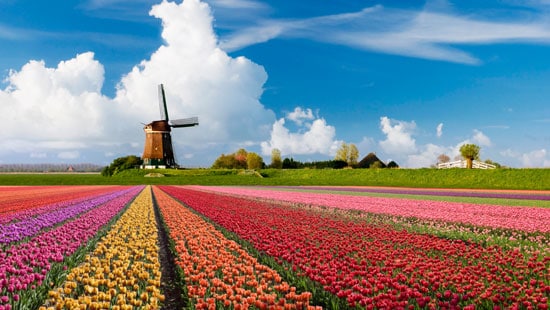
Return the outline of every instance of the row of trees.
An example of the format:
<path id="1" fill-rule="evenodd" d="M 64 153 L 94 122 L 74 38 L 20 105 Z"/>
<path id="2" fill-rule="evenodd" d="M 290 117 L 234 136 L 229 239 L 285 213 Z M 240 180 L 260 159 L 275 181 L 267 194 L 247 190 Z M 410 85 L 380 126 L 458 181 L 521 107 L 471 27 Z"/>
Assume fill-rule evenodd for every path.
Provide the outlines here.
<path id="1" fill-rule="evenodd" d="M 88 163 L 67 164 L 45 163 L 41 163 L 37 164 L 4 164 L 0 165 L 0 172 L 38 172 L 42 173 L 55 172 L 98 172 L 102 170 L 102 166 L 96 164 Z"/>
<path id="2" fill-rule="evenodd" d="M 216 169 L 260 169 L 265 168 L 265 164 L 262 157 L 256 153 L 252 152 L 248 152 L 242 148 L 234 153 L 230 154 L 223 154 L 218 157 L 215 161 L 211 168 Z"/>
<path id="3" fill-rule="evenodd" d="M 271 155 L 271 163 L 268 165 L 264 162 L 262 157 L 256 153 L 252 152 L 248 152 L 244 149 L 240 149 L 234 153 L 228 154 L 222 154 L 216 159 L 211 168 L 216 169 L 261 169 L 265 168 L 284 169 L 291 169 L 310 168 L 323 169 L 327 168 L 340 169 L 347 167 L 360 168 L 397 168 L 398 166 L 395 162 L 391 162 L 386 165 L 373 153 L 369 154 L 359 162 L 359 152 L 356 146 L 353 144 L 342 143 L 333 160 L 308 162 L 303 162 L 297 161 L 292 158 L 286 158 L 283 160 L 279 149 L 273 148 Z"/>

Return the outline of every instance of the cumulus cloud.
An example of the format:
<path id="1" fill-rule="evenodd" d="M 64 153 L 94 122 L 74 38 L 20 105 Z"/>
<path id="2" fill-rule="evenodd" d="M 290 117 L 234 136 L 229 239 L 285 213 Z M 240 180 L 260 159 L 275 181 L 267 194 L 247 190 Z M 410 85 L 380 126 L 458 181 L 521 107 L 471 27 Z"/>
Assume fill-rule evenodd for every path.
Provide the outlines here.
<path id="1" fill-rule="evenodd" d="M 478 130 L 474 130 L 474 134 L 472 138 L 472 141 L 475 143 L 480 145 L 481 146 L 491 146 L 491 141 L 489 137 L 488 137 L 482 132 Z"/>
<path id="2" fill-rule="evenodd" d="M 440 123 L 436 128 L 436 134 L 439 139 L 442 136 L 443 132 L 443 123 Z"/>
<path id="3" fill-rule="evenodd" d="M 31 60 L 18 71 L 12 70 L 6 80 L 7 87 L 0 91 L 0 102 L 4 129 L 0 134 L 0 154 L 51 154 L 51 158 L 59 157 L 66 159 L 77 157 L 86 152 L 123 155 L 130 153 L 141 154 L 144 136 L 141 123 L 146 123 L 159 118 L 157 84 L 164 82 L 171 119 L 198 116 L 200 125 L 193 128 L 173 129 L 173 139 L 177 154 L 179 149 L 185 148 L 185 152 L 178 152 L 190 158 L 193 151 L 199 152 L 206 147 L 234 145 L 247 141 L 252 141 L 257 144 L 269 137 L 270 126 L 275 120 L 274 113 L 263 106 L 259 101 L 267 75 L 262 67 L 243 57 L 232 58 L 218 46 L 218 40 L 212 28 L 213 18 L 209 6 L 197 0 L 187 0 L 179 4 L 164 1 L 152 7 L 150 14 L 162 20 L 164 44 L 124 76 L 118 84 L 115 98 L 109 98 L 101 93 L 104 79 L 104 68 L 91 52 L 82 53 L 71 59 L 59 62 L 56 67 L 50 68 L 42 61 Z"/>
<path id="4" fill-rule="evenodd" d="M 500 152 L 501 156 L 512 158 L 516 160 L 524 167 L 531 167 L 535 168 L 542 167 L 550 167 L 550 153 L 544 148 L 542 149 L 536 150 L 526 153 L 520 153 L 514 150 L 508 149 Z"/>
<path id="5" fill-rule="evenodd" d="M 522 163 L 524 167 L 550 167 L 550 157 L 546 149 L 542 149 L 538 150 L 535 150 L 531 152 L 522 154 L 521 159 Z"/>
<path id="6" fill-rule="evenodd" d="M 299 126 L 301 126 L 302 125 L 304 120 L 313 120 L 314 116 L 312 110 L 308 108 L 304 110 L 300 107 L 296 107 L 294 111 L 287 114 L 287 119 L 288 119 L 294 122 Z"/>
<path id="7" fill-rule="evenodd" d="M 388 117 L 384 116 L 380 118 L 380 127 L 382 131 L 386 136 L 385 140 L 379 142 L 380 147 L 387 153 L 391 155 L 398 154 L 408 154 L 416 152 L 416 142 L 412 135 L 416 128 L 416 124 L 414 121 L 410 122 L 389 119 Z"/>
<path id="8" fill-rule="evenodd" d="M 293 155 L 316 154 L 334 155 L 341 142 L 335 139 L 335 128 L 327 124 L 324 118 L 317 118 L 310 122 L 301 122 L 305 119 L 310 120 L 311 109 L 303 110 L 300 108 L 296 108 L 293 113 L 287 115 L 286 119 L 294 121 L 301 126 L 297 132 L 291 132 L 285 125 L 285 118 L 282 118 L 273 123 L 270 140 L 261 143 L 262 155 L 270 155 L 272 149 L 276 148 L 280 150 L 282 155 L 295 154 Z M 295 121 L 300 119 L 300 123 Z"/>
<path id="9" fill-rule="evenodd" d="M 448 154 L 452 153 L 452 148 L 437 145 L 429 143 L 420 147 L 421 151 L 416 154 L 412 154 L 407 157 L 406 167 L 413 168 L 429 167 L 437 162 L 437 157 L 442 154 Z"/>

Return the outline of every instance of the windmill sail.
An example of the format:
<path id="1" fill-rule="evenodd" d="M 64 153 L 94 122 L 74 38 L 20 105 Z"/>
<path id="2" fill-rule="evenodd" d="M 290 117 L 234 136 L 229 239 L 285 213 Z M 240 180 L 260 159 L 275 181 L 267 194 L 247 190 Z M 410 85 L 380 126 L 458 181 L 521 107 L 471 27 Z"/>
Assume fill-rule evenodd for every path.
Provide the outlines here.
<path id="1" fill-rule="evenodd" d="M 159 104 L 161 120 L 165 120 L 168 121 L 169 119 L 168 114 L 166 101 L 165 94 L 163 86 L 163 84 L 159 84 L 158 88 Z"/>
<path id="2" fill-rule="evenodd" d="M 198 117 L 191 117 L 189 118 L 173 120 L 169 121 L 170 126 L 174 128 L 186 127 L 190 127 L 198 125 Z"/>

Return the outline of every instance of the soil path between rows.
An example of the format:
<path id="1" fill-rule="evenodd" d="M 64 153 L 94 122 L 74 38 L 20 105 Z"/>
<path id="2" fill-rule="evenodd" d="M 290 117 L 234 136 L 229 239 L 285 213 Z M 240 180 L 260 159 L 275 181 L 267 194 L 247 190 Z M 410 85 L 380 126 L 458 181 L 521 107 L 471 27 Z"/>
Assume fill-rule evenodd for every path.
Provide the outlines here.
<path id="1" fill-rule="evenodd" d="M 187 303 L 183 295 L 183 291 L 181 285 L 182 284 L 177 272 L 177 266 L 175 263 L 175 257 L 170 248 L 169 237 L 167 232 L 162 222 L 161 215 L 153 193 L 153 203 L 155 215 L 155 218 L 158 230 L 159 254 L 159 258 L 161 269 L 161 290 L 165 297 L 162 309 L 168 310 L 181 309 L 186 308 Z"/>

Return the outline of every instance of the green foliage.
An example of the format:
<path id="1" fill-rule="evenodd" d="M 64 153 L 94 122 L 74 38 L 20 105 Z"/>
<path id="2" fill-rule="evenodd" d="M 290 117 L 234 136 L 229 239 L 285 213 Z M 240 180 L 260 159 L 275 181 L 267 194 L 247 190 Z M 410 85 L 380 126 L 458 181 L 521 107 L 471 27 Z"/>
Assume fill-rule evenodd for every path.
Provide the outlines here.
<path id="1" fill-rule="evenodd" d="M 493 160 L 488 159 L 487 158 L 484 162 L 488 164 L 492 164 L 493 165 L 497 168 L 502 168 L 502 165 L 500 163 L 492 161 Z"/>
<path id="2" fill-rule="evenodd" d="M 271 161 L 270 168 L 279 169 L 283 168 L 283 164 L 280 150 L 276 148 L 273 148 L 271 154 Z"/>
<path id="3" fill-rule="evenodd" d="M 418 187 L 451 188 L 508 189 L 550 190 L 550 169 L 494 169 L 490 170 L 474 169 L 433 169 L 426 168 L 422 169 L 265 169 L 258 171 L 264 178 L 259 178 L 255 175 L 240 174 L 240 169 L 136 169 L 125 170 L 109 178 L 102 177 L 99 173 L 95 174 L 74 173 L 68 174 L 0 174 L 0 185 L 105 185 L 114 184 L 127 185 L 150 184 L 166 184 L 179 185 L 190 184 L 213 185 L 332 185 Z M 157 172 L 164 174 L 165 178 L 145 178 L 144 174 Z"/>
<path id="4" fill-rule="evenodd" d="M 265 165 L 261 156 L 256 153 L 252 152 L 251 152 L 249 153 L 248 153 L 246 158 L 247 168 L 253 170 L 257 170 L 262 169 Z"/>
<path id="5" fill-rule="evenodd" d="M 344 142 L 343 141 L 340 147 L 337 151 L 336 155 L 334 159 L 336 161 L 342 161 L 346 162 L 348 166 L 352 166 L 356 165 L 359 157 L 359 152 L 355 144 L 348 144 Z"/>
<path id="6" fill-rule="evenodd" d="M 226 155 L 221 153 L 220 157 L 218 157 L 214 163 L 211 168 L 214 169 L 232 169 L 238 166 L 238 164 L 234 154 L 230 154 Z"/>
<path id="7" fill-rule="evenodd" d="M 463 158 L 465 158 L 467 162 L 467 169 L 471 169 L 473 164 L 473 160 L 478 160 L 479 158 L 480 147 L 478 145 L 472 144 L 465 144 L 460 147 L 460 152 Z"/>
<path id="8" fill-rule="evenodd" d="M 296 161 L 292 158 L 286 158 L 283 160 L 282 167 L 284 169 L 337 169 L 341 169 L 349 165 L 347 162 L 342 160 L 314 161 L 315 162 L 302 162 Z"/>
<path id="9" fill-rule="evenodd" d="M 390 161 L 387 166 L 387 168 L 399 168 L 399 165 L 394 161 Z"/>
<path id="10" fill-rule="evenodd" d="M 255 153 L 249 153 L 244 149 L 240 149 L 234 153 L 227 155 L 223 154 L 218 157 L 214 163 L 211 168 L 214 169 L 260 169 L 264 167 L 264 163 L 262 157 Z M 249 165 L 248 159 L 252 160 Z"/>
<path id="11" fill-rule="evenodd" d="M 100 173 L 104 176 L 112 176 L 122 171 L 130 169 L 134 169 L 142 164 L 143 162 L 141 158 L 137 156 L 133 155 L 122 157 L 117 158 L 108 166 L 104 168 Z"/>
<path id="12" fill-rule="evenodd" d="M 473 160 L 478 160 L 479 158 L 480 148 L 478 145 L 472 144 L 465 144 L 460 147 L 460 152 L 462 156 L 463 157 L 467 159 L 469 158 Z"/>

